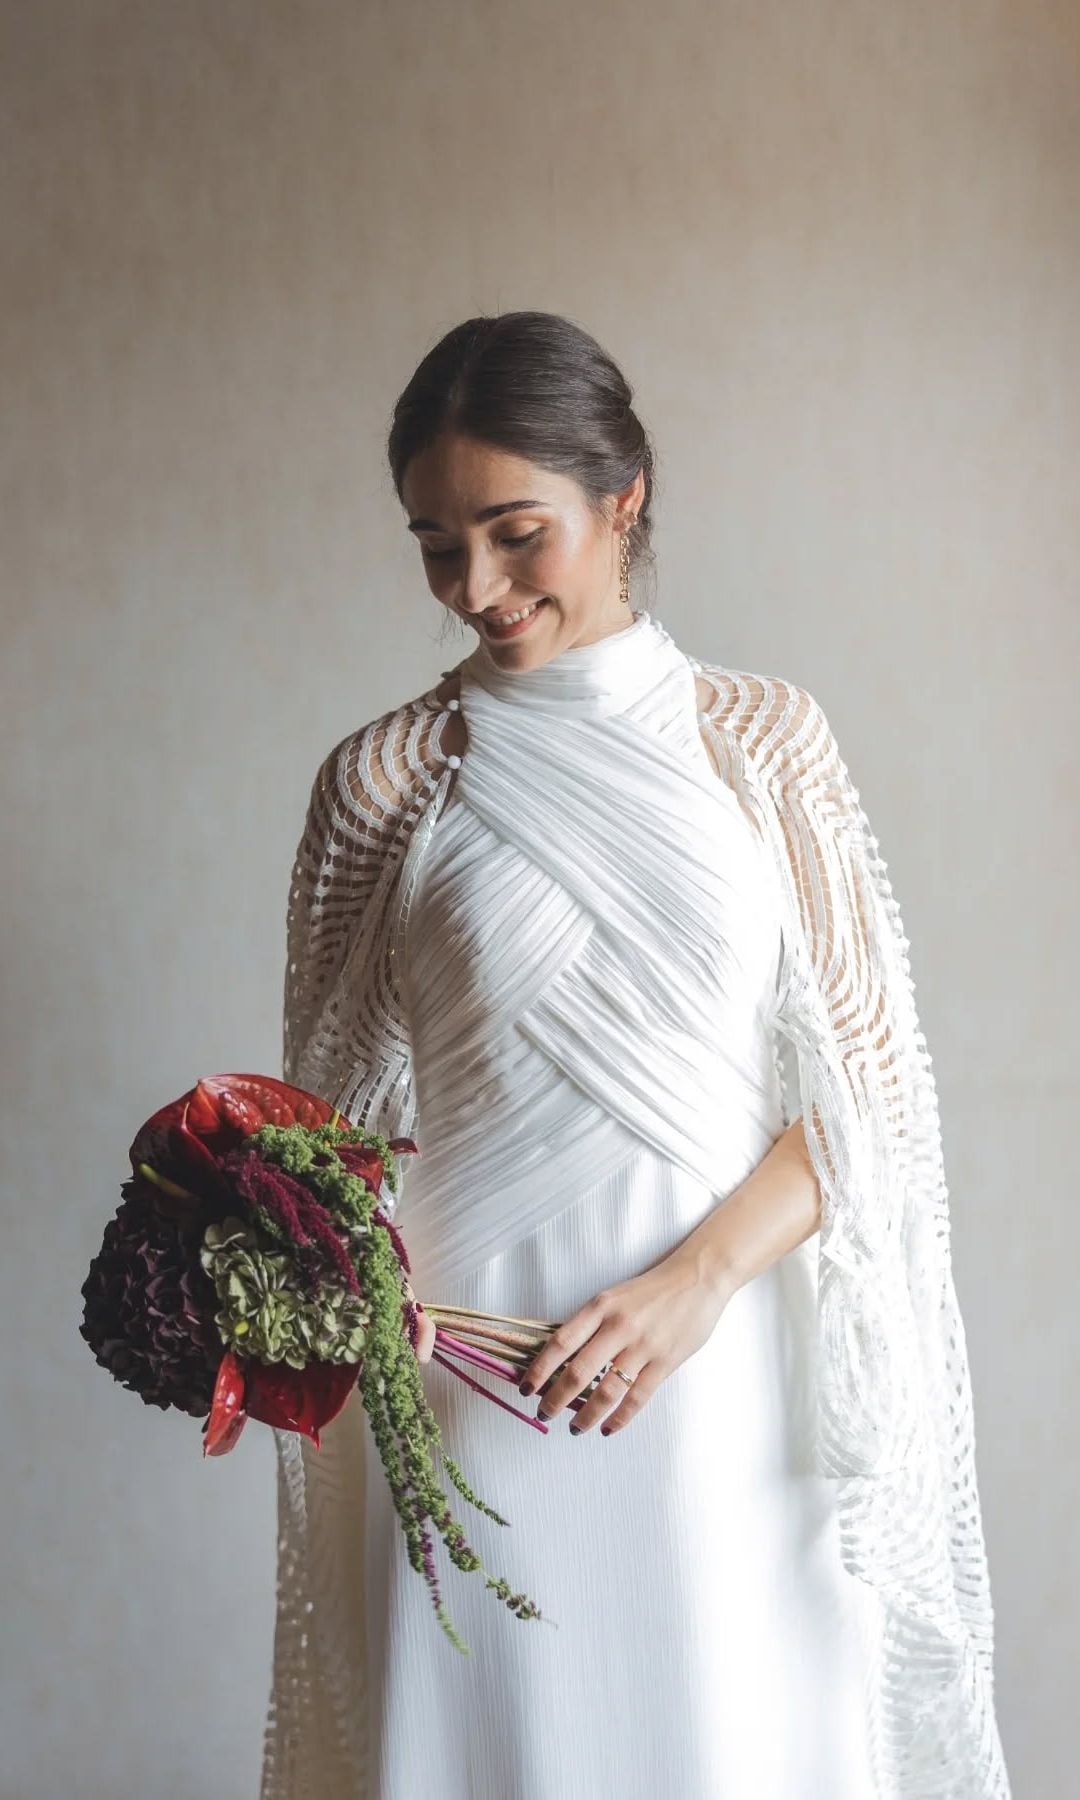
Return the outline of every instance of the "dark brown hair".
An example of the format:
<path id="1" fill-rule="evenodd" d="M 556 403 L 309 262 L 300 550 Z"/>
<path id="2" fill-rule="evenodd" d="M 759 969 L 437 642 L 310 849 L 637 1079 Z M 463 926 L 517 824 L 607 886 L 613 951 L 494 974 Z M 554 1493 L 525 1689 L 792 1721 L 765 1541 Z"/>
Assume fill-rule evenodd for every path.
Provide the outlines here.
<path id="1" fill-rule="evenodd" d="M 408 463 L 446 431 L 479 440 L 577 482 L 594 516 L 607 518 L 607 497 L 630 486 L 639 468 L 644 471 L 645 497 L 629 539 L 631 566 L 654 561 L 651 540 L 655 458 L 650 438 L 633 408 L 631 387 L 616 363 L 587 331 L 560 314 L 530 310 L 470 318 L 448 331 L 423 358 L 395 405 L 387 449 L 390 468 L 399 502 Z"/>

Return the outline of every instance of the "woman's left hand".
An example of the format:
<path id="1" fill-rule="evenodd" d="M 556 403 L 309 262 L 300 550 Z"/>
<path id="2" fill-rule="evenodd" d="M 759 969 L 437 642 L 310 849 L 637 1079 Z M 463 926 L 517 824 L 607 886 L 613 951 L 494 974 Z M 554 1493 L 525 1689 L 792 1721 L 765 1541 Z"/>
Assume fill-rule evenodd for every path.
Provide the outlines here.
<path id="1" fill-rule="evenodd" d="M 698 1257 L 680 1247 L 645 1273 L 602 1291 L 559 1326 L 525 1371 L 519 1390 L 527 1395 L 551 1383 L 542 1397 L 537 1416 L 546 1422 L 582 1392 L 608 1363 L 614 1364 L 632 1380 L 628 1386 L 612 1367 L 576 1414 L 570 1428 L 574 1434 L 586 1431 L 603 1419 L 602 1435 L 608 1435 L 630 1423 L 663 1380 L 706 1343 L 737 1285 L 729 1277 L 705 1278 Z"/>

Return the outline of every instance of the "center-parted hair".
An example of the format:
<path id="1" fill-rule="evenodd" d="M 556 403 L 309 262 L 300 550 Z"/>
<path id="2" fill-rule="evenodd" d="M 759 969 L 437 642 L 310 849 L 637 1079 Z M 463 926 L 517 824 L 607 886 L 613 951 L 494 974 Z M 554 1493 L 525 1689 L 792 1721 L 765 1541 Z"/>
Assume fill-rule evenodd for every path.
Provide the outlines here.
<path id="1" fill-rule="evenodd" d="M 645 482 L 644 500 L 629 539 L 631 566 L 653 561 L 651 541 L 655 462 L 653 445 L 633 406 L 631 386 L 614 360 L 588 332 L 561 314 L 522 310 L 467 319 L 447 332 L 424 357 L 396 403 L 387 447 L 390 469 L 399 502 L 409 462 L 445 433 L 473 438 L 577 482 L 596 518 L 611 517 L 611 496 L 628 488 L 641 468 Z"/>

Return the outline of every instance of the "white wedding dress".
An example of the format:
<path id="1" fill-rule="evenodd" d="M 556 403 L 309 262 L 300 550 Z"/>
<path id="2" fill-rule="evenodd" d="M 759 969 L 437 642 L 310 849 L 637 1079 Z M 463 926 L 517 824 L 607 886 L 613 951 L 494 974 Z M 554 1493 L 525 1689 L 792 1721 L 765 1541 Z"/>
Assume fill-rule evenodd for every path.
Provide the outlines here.
<path id="1" fill-rule="evenodd" d="M 419 1297 L 516 1315 L 564 1319 L 602 1288 L 637 1275 L 670 1250 L 752 1172 L 784 1127 L 773 1013 L 781 938 L 774 874 L 740 802 L 712 769 L 698 732 L 693 669 L 646 612 L 617 634 L 564 652 L 536 670 L 502 672 L 479 645 L 463 666 L 461 700 L 469 747 L 427 850 L 409 917 L 405 976 L 419 1100 L 418 1157 L 407 1157 L 399 1217 Z M 443 1599 L 473 1654 L 461 1656 L 440 1631 L 425 1583 L 412 1569 L 365 1421 L 366 1473 L 348 1497 L 363 1512 L 362 1647 L 370 1795 L 320 1794 L 319 1800 L 831 1800 L 874 1800 L 870 1755 L 879 1602 L 842 1564 L 829 1485 L 812 1467 L 817 1237 L 813 1237 L 735 1293 L 706 1345 L 669 1377 L 622 1433 L 569 1435 L 566 1410 L 543 1437 L 432 1364 L 424 1380 L 448 1447 L 476 1491 L 512 1523 L 502 1530 L 448 1489 L 454 1512 L 489 1570 L 538 1602 L 545 1621 L 520 1621 L 436 1547 Z"/>

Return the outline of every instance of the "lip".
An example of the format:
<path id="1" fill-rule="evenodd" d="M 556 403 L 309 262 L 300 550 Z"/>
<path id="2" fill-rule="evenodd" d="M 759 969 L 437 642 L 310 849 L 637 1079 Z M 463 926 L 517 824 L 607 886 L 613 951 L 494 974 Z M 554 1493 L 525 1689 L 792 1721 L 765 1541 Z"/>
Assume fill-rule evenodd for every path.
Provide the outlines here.
<path id="1" fill-rule="evenodd" d="M 487 615 L 478 622 L 485 637 L 494 642 L 506 641 L 527 630 L 538 616 L 543 602 L 550 598 L 544 595 L 535 605 L 533 611 L 525 618 L 506 628 L 500 630 L 493 635 L 489 629 L 489 623 L 498 621 L 517 608 L 506 609 L 505 613 Z"/>

